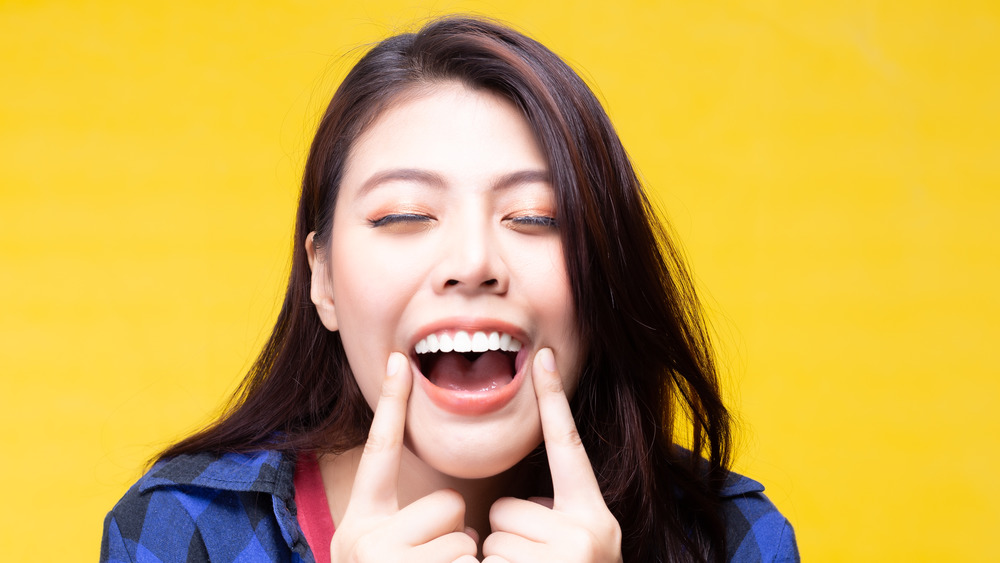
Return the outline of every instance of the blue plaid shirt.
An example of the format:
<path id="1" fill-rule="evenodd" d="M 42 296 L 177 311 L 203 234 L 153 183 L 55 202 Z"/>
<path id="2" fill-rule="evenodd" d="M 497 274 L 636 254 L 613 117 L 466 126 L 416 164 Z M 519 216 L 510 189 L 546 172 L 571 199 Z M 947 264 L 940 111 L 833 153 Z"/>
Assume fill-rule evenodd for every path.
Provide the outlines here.
<path id="1" fill-rule="evenodd" d="M 294 500 L 294 461 L 272 450 L 248 454 L 227 454 L 220 456 L 209 454 L 185 455 L 157 464 L 130 489 L 105 518 L 100 561 L 113 562 L 279 561 L 314 563 L 315 559 L 297 522 Z M 751 479 L 733 474 L 722 491 L 730 562 L 799 562 L 794 533 L 789 523 L 763 494 L 764 487 Z"/>

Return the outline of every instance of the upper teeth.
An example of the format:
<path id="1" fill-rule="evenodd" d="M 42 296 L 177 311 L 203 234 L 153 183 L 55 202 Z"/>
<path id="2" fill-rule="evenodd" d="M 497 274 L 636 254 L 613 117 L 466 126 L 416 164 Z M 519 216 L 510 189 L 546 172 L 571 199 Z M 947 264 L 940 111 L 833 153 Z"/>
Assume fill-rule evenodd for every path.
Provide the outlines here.
<path id="1" fill-rule="evenodd" d="M 509 352 L 516 352 L 520 350 L 522 344 L 508 334 L 499 332 L 489 332 L 477 331 L 471 334 L 465 331 L 459 331 L 450 336 L 448 333 L 432 334 L 420 340 L 414 348 L 417 354 L 444 352 L 482 352 L 499 350 Z"/>

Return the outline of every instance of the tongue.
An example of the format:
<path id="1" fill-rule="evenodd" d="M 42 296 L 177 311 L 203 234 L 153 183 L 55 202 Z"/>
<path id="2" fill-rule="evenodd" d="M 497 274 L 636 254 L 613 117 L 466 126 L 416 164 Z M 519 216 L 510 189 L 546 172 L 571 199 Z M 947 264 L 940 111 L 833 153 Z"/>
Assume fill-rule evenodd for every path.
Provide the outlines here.
<path id="1" fill-rule="evenodd" d="M 430 381 L 439 387 L 447 389 L 469 391 L 488 391 L 505 385 L 513 379 L 511 363 L 507 356 L 502 352 L 490 351 L 482 354 L 473 363 L 460 353 L 443 353 L 427 376 Z"/>

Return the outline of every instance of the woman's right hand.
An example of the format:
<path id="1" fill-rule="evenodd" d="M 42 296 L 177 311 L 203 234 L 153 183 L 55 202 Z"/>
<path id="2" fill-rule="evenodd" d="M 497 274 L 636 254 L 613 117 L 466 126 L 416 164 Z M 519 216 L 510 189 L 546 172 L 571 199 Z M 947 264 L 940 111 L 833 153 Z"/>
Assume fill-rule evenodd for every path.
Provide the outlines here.
<path id="1" fill-rule="evenodd" d="M 404 448 L 404 433 L 407 404 L 413 377 L 408 359 L 402 353 L 392 353 L 389 358 L 385 376 L 369 434 L 356 474 L 348 505 L 343 518 L 336 528 L 331 544 L 331 559 L 333 563 L 352 563 L 398 561 L 413 561 L 471 563 L 476 561 L 477 541 L 464 529 L 465 501 L 455 490 L 438 490 L 400 509 L 397 490 L 400 465 Z"/>

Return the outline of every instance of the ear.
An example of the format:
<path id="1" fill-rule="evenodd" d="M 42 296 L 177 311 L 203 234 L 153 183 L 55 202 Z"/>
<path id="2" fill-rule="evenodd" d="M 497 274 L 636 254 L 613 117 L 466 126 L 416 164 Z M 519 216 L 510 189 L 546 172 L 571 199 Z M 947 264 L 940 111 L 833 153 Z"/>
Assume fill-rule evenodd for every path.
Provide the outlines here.
<path id="1" fill-rule="evenodd" d="M 305 241 L 306 250 L 311 271 L 311 278 L 310 295 L 322 323 L 329 331 L 338 331 L 338 326 L 330 278 L 327 271 L 326 262 L 318 257 L 314 241 L 315 232 L 310 232 Z"/>

